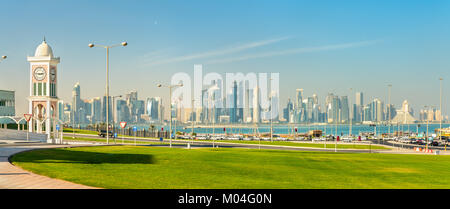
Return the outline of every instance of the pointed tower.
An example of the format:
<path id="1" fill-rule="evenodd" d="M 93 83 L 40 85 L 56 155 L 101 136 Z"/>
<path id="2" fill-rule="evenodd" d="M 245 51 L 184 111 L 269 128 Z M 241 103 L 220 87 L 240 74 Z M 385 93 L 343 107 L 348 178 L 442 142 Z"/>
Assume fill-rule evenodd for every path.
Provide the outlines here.
<path id="1" fill-rule="evenodd" d="M 47 135 L 49 143 L 54 143 L 51 136 L 52 131 L 56 132 L 55 129 L 59 113 L 58 109 L 57 84 L 57 65 L 60 61 L 60 57 L 54 57 L 52 49 L 47 43 L 44 37 L 44 40 L 36 49 L 34 56 L 28 56 L 27 60 L 30 64 L 30 82 L 29 111 L 33 116 L 28 125 L 30 126 L 30 132 L 34 132 L 41 133 L 45 132 Z"/>

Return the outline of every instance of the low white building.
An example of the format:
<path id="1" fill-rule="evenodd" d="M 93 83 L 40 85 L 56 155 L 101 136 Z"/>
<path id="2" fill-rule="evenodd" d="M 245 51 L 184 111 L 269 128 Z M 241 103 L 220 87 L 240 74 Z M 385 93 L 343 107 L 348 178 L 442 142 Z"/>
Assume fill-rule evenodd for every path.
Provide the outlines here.
<path id="1" fill-rule="evenodd" d="M 4 90 L 0 90 L 0 116 L 15 116 L 15 92 L 13 91 Z"/>

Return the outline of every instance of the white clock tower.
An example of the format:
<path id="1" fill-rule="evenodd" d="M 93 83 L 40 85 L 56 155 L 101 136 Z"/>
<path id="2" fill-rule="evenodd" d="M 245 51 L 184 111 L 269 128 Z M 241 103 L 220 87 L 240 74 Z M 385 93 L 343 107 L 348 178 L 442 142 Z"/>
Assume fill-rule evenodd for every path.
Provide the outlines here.
<path id="1" fill-rule="evenodd" d="M 29 123 L 29 131 L 32 132 L 42 133 L 45 131 L 47 135 L 49 143 L 55 143 L 56 134 L 52 138 L 52 132 L 56 133 L 56 124 L 59 117 L 58 114 L 58 102 L 59 100 L 57 96 L 57 65 L 60 61 L 60 58 L 53 56 L 52 48 L 47 44 L 44 37 L 44 40 L 36 49 L 34 56 L 28 56 L 27 59 L 30 64 L 30 95 L 28 99 L 29 101 L 29 114 L 32 114 L 33 116 Z"/>

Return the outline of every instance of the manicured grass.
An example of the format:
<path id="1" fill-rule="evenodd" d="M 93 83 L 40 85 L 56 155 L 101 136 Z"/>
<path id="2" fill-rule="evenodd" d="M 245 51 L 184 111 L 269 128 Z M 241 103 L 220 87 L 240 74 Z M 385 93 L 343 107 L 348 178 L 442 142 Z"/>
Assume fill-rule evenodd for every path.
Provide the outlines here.
<path id="1" fill-rule="evenodd" d="M 64 127 L 63 132 L 69 134 L 75 132 L 75 134 L 87 134 L 95 135 L 99 134 L 95 131 L 85 130 L 79 129 L 65 128 Z"/>
<path id="2" fill-rule="evenodd" d="M 139 146 L 102 146 L 100 147 L 88 147 L 35 150 L 18 154 L 12 157 L 12 162 L 23 168 L 39 174 L 92 186 L 106 188 L 205 188 L 237 188 L 241 189 L 254 188 L 399 188 L 405 189 L 420 188 L 441 188 L 450 189 L 450 156 L 428 155 L 349 153 L 287 151 L 275 150 L 235 149 L 225 148 L 213 149 L 207 148 L 190 150 L 174 148 Z"/>
<path id="3" fill-rule="evenodd" d="M 277 145 L 284 146 L 305 147 L 324 148 L 324 143 L 314 143 L 300 142 L 278 141 L 272 141 L 274 142 L 266 141 L 260 141 L 262 142 L 257 141 L 237 140 L 216 140 L 216 142 L 238 143 L 245 144 L 257 144 L 261 143 L 263 145 Z M 382 146 L 377 145 L 361 144 L 344 144 L 338 143 L 337 146 L 338 149 L 390 149 L 390 148 Z M 335 148 L 335 144 L 333 143 L 328 143 L 330 144 L 326 144 L 326 148 Z M 212 142 L 212 140 L 194 140 L 197 141 L 203 141 Z"/>
<path id="4" fill-rule="evenodd" d="M 105 143 L 107 142 L 106 138 L 103 139 L 95 138 L 76 137 L 75 139 L 70 136 L 64 136 L 65 141 L 66 140 L 75 141 L 82 141 L 97 142 L 101 142 Z M 121 140 L 123 139 L 121 138 L 116 138 L 114 141 L 114 138 L 110 138 L 109 141 L 110 144 L 114 144 L 115 141 L 117 145 L 118 144 L 122 143 L 122 141 L 125 143 L 134 144 L 134 139 L 127 139 Z M 136 140 L 136 144 L 146 145 L 151 144 L 158 145 L 165 144 L 169 144 L 169 142 L 164 142 L 146 141 L 140 141 Z M 178 144 L 182 144 L 184 143 L 180 143 L 172 142 L 173 145 Z"/>

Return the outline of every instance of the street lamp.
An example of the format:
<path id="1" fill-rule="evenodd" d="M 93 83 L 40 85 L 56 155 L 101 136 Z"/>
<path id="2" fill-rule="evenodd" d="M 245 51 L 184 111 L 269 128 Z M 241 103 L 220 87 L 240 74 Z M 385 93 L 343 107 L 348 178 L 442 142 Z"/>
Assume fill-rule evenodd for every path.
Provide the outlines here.
<path id="1" fill-rule="evenodd" d="M 349 121 L 350 124 L 349 125 L 349 138 L 353 139 L 352 132 L 352 118 L 354 117 L 353 106 L 351 105 L 351 101 L 353 101 L 349 98 L 351 97 L 348 98 L 349 102 L 349 105 L 352 111 L 352 115 L 351 117 L 349 112 L 350 121 L 349 119 L 350 123 Z M 350 88 L 350 97 L 353 93 L 352 88 Z"/>
<path id="2" fill-rule="evenodd" d="M 170 141 L 170 147 L 172 147 L 172 88 L 177 87 L 182 87 L 183 85 L 181 82 L 180 84 L 172 85 L 167 85 L 157 84 L 158 89 L 159 88 L 164 87 L 169 88 L 169 104 L 170 108 L 169 110 L 170 120 L 170 129 L 169 133 Z"/>
<path id="3" fill-rule="evenodd" d="M 102 45 L 95 45 L 92 43 L 91 43 L 88 45 L 90 48 L 97 47 L 105 48 L 106 50 L 106 130 L 107 144 L 109 144 L 109 49 L 114 47 L 121 46 L 127 46 L 127 42 L 121 42 L 123 43 L 108 46 Z"/>
<path id="4" fill-rule="evenodd" d="M 391 121 L 391 110 L 392 106 L 391 105 L 391 89 L 392 85 L 390 83 L 388 86 L 388 101 L 389 99 L 388 104 L 389 102 L 388 107 L 388 137 L 390 137 L 390 133 Z"/>
<path id="5" fill-rule="evenodd" d="M 191 121 L 192 125 L 191 138 L 193 144 L 194 136 L 194 121 L 195 123 L 194 114 L 195 109 L 194 106 L 194 102 L 197 100 L 193 99 L 192 100 L 191 116 Z"/>
<path id="6" fill-rule="evenodd" d="M 424 106 L 424 108 L 426 112 L 427 127 L 426 136 L 426 150 L 428 150 L 428 137 L 429 139 L 428 134 L 429 134 L 428 130 L 429 120 L 428 116 L 429 112 L 428 106 Z"/>
<path id="7" fill-rule="evenodd" d="M 7 58 L 7 56 L 3 56 L 0 58 L 0 62 L 1 61 Z"/>
<path id="8" fill-rule="evenodd" d="M 122 96 L 123 95 L 119 95 L 115 96 L 112 96 L 112 100 L 113 116 L 113 131 L 115 134 L 115 127 L 116 121 L 115 121 L 117 110 L 116 112 L 115 103 L 115 98 L 121 98 Z M 115 137 L 114 140 L 115 141 L 116 141 Z"/>
<path id="9" fill-rule="evenodd" d="M 442 110 L 442 84 L 443 78 L 441 78 L 443 77 L 439 78 L 440 82 L 440 119 L 439 117 L 440 121 L 439 137 L 439 141 L 442 142 L 442 136 L 441 138 L 442 132 L 442 119 L 443 115 Z M 447 140 L 446 138 L 445 147 L 445 152 L 447 148 Z"/>
<path id="10" fill-rule="evenodd" d="M 270 99 L 271 105 L 270 110 L 271 114 L 270 123 L 270 137 L 272 143 L 273 141 L 273 101 L 272 103 L 273 99 L 273 94 L 271 94 Z"/>
<path id="11" fill-rule="evenodd" d="M 216 118 L 215 107 L 215 94 L 214 92 L 220 89 L 217 85 L 216 83 L 215 85 L 211 86 L 208 90 L 209 100 L 213 101 L 212 102 L 212 128 L 213 132 L 212 136 L 213 140 L 213 149 L 215 146 L 215 122 Z"/>

